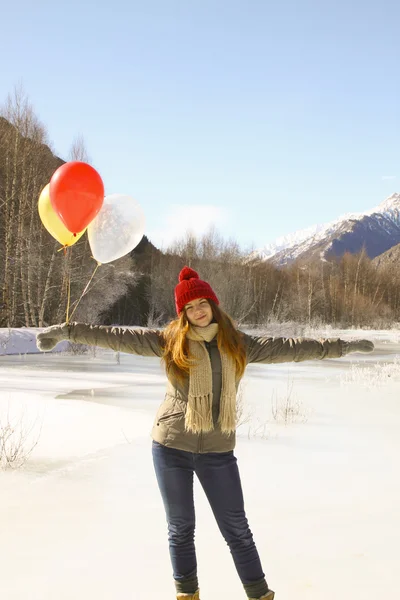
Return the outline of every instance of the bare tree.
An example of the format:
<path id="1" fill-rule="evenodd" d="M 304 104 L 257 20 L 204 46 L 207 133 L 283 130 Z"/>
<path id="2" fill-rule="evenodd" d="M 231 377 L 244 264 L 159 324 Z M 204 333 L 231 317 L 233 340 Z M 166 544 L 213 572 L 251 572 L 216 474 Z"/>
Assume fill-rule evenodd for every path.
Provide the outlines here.
<path id="1" fill-rule="evenodd" d="M 1 150 L 0 171 L 2 175 L 2 204 L 4 223 L 1 233 L 4 250 L 4 269 L 1 273 L 2 304 L 2 322 L 9 326 L 22 325 L 36 325 L 38 321 L 39 304 L 37 280 L 42 281 L 37 267 L 42 265 L 42 245 L 39 233 L 40 224 L 37 209 L 37 202 L 40 192 L 53 172 L 57 161 L 47 145 L 47 132 L 36 116 L 23 88 L 19 86 L 10 94 L 1 110 L 0 137 Z"/>
<path id="2" fill-rule="evenodd" d="M 86 146 L 86 143 L 82 134 L 78 134 L 73 140 L 70 150 L 69 156 L 69 160 L 74 161 L 78 161 L 88 163 L 90 164 L 91 162 Z"/>

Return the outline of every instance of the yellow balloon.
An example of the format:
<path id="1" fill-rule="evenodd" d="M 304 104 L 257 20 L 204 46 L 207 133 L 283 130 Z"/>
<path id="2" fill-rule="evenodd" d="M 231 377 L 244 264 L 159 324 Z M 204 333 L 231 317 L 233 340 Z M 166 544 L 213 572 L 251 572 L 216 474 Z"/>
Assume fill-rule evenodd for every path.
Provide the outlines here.
<path id="1" fill-rule="evenodd" d="M 85 233 L 86 229 L 81 232 L 76 234 L 76 236 L 67 229 L 53 208 L 50 199 L 50 184 L 47 184 L 41 192 L 38 203 L 38 209 L 40 218 L 44 226 L 51 235 L 63 246 L 71 246 L 77 242 L 80 238 Z"/>

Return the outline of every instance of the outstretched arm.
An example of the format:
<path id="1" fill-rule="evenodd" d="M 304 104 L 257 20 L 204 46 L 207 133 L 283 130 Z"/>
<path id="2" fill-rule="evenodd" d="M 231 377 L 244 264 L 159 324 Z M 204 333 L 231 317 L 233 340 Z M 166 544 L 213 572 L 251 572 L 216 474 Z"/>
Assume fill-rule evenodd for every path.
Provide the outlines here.
<path id="1" fill-rule="evenodd" d="M 139 329 L 132 329 L 128 327 L 100 326 L 81 323 L 65 323 L 47 328 L 37 335 L 37 346 L 42 351 L 48 351 L 55 347 L 57 343 L 63 340 L 68 340 L 72 342 L 110 349 L 119 352 L 123 352 L 146 356 L 162 357 L 162 335 L 160 331 L 145 328 Z"/>
<path id="2" fill-rule="evenodd" d="M 247 347 L 247 357 L 248 363 L 267 363 L 298 362 L 307 360 L 331 358 L 338 358 L 346 355 L 352 352 L 372 352 L 374 348 L 373 343 L 367 340 L 345 341 L 338 338 L 320 339 L 320 340 L 305 338 L 280 338 L 251 336 L 244 333 L 244 340 Z"/>

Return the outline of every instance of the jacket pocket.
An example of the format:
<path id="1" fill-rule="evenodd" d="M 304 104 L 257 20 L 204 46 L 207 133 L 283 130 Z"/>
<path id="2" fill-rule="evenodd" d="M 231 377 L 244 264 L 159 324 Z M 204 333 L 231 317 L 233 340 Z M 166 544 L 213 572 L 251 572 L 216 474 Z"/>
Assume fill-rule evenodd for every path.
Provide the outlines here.
<path id="1" fill-rule="evenodd" d="M 178 412 L 165 414 L 161 416 L 157 419 L 157 424 L 163 423 L 170 420 L 185 416 L 183 415 L 185 414 L 182 411 Z"/>
<path id="2" fill-rule="evenodd" d="M 167 393 L 164 398 L 164 400 L 158 410 L 155 421 L 156 421 L 157 425 L 165 424 L 168 425 L 174 421 L 184 416 L 184 410 L 182 406 L 175 397 Z"/>

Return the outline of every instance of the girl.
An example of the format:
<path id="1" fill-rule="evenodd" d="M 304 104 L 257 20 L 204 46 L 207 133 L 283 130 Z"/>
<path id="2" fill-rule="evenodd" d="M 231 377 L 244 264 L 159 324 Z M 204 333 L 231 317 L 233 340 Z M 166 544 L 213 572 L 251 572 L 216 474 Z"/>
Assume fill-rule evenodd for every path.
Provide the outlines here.
<path id="1" fill-rule="evenodd" d="M 371 352 L 374 344 L 366 340 L 348 342 L 338 339 L 313 340 L 304 338 L 292 339 L 250 336 L 236 329 L 230 317 L 219 308 L 218 298 L 209 284 L 201 280 L 194 270 L 184 266 L 179 276 L 179 282 L 175 289 L 175 301 L 178 318 L 172 321 L 163 331 L 87 325 L 78 323 L 58 325 L 46 329 L 37 336 L 39 350 L 51 350 L 60 340 L 67 339 L 77 343 L 93 345 L 145 356 L 156 356 L 163 359 L 168 380 L 165 398 L 157 413 L 152 432 L 152 449 L 155 472 L 165 508 L 168 525 L 170 554 L 178 599 L 200 600 L 194 539 L 195 515 L 193 496 L 193 477 L 197 475 L 209 501 L 219 527 L 229 547 L 238 573 L 248 598 L 273 600 L 275 594 L 268 586 L 246 517 L 237 460 L 234 454 L 236 421 L 236 390 L 248 363 L 275 363 L 340 357 L 351 352 Z"/>

